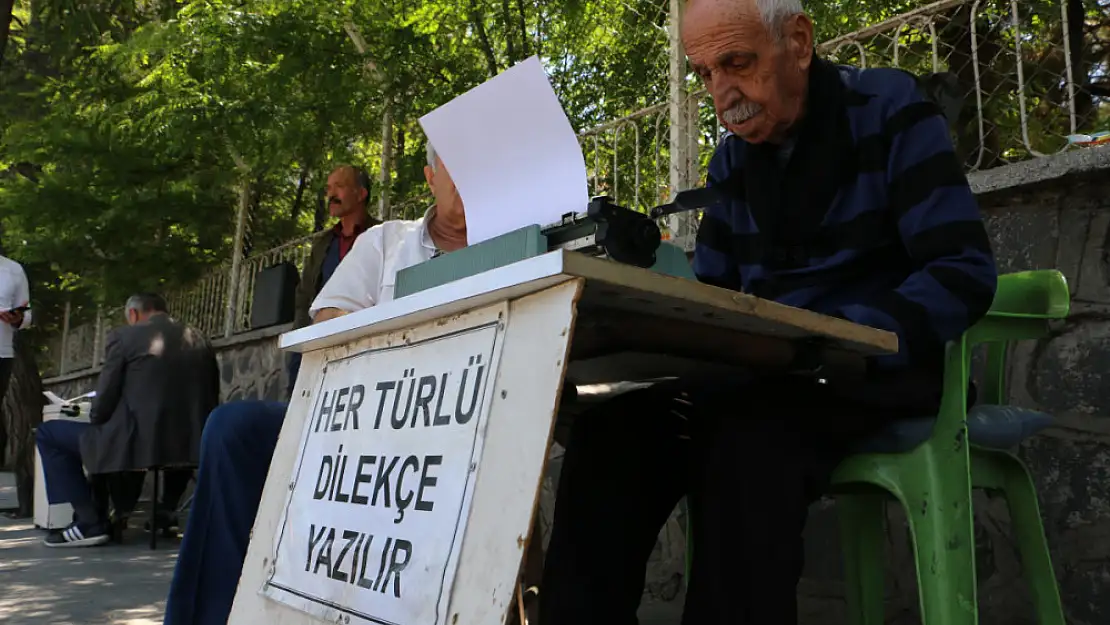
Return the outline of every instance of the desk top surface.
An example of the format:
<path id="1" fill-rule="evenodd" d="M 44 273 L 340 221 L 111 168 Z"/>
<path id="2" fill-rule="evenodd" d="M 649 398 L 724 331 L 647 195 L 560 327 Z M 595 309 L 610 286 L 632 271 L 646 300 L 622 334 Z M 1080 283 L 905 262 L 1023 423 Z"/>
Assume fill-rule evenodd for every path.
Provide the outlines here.
<path id="1" fill-rule="evenodd" d="M 331 347 L 376 334 L 398 330 L 503 300 L 519 298 L 569 280 L 584 279 L 586 284 L 580 302 L 580 316 L 602 311 L 628 315 L 641 315 L 660 320 L 659 330 L 664 332 L 675 323 L 693 324 L 791 340 L 810 337 L 826 339 L 841 349 L 863 355 L 876 355 L 896 352 L 899 344 L 895 334 L 736 292 L 619 263 L 561 250 L 552 252 L 472 276 L 322 323 L 286 333 L 281 338 L 281 348 L 302 353 Z"/>

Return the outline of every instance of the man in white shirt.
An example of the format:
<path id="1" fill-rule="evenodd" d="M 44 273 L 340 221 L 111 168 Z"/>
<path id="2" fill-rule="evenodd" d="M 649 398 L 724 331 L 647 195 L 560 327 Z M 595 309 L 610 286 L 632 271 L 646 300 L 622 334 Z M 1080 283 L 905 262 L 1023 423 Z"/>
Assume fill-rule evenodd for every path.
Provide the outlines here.
<path id="1" fill-rule="evenodd" d="M 0 254 L 0 406 L 3 402 L 13 368 L 15 355 L 14 346 L 15 332 L 31 325 L 31 311 L 29 303 L 29 287 L 26 275 L 20 264 Z"/>
<path id="2" fill-rule="evenodd" d="M 211 413 L 204 429 L 195 494 L 166 606 L 165 625 L 211 625 L 227 623 L 270 463 L 288 404 L 275 402 L 245 401 L 223 404 Z M 399 270 L 466 246 L 466 227 L 463 203 L 447 170 L 429 145 L 425 176 L 436 202 L 421 219 L 410 221 L 390 221 L 374 226 L 361 235 L 328 280 L 309 309 L 314 324 L 392 300 L 396 276 Z"/>

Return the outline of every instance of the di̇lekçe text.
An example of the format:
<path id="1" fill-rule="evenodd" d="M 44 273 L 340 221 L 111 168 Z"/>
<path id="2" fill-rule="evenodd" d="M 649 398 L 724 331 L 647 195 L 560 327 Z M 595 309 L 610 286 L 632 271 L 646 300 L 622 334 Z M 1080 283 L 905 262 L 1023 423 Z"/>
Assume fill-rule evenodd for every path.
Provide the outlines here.
<path id="1" fill-rule="evenodd" d="M 340 443 L 337 453 L 322 455 L 312 499 L 396 509 L 395 525 L 401 523 L 408 508 L 430 513 L 434 508 L 430 490 L 438 484 L 434 469 L 442 464 L 443 455 L 401 456 L 344 454 Z M 310 524 L 305 571 L 383 594 L 391 588 L 395 597 L 400 597 L 402 572 L 412 559 L 413 543 L 408 540 L 346 529 Z M 415 369 L 405 369 L 400 379 L 380 382 L 371 386 L 378 397 L 373 423 L 365 423 L 375 430 L 382 429 L 388 405 L 390 414 L 384 425 L 393 429 L 466 425 L 473 417 L 478 404 L 485 368 L 480 354 L 469 358 L 453 401 L 444 400 L 452 372 L 417 377 Z M 325 391 L 312 426 L 312 435 L 361 429 L 360 413 L 367 396 L 365 384 L 354 385 Z"/>

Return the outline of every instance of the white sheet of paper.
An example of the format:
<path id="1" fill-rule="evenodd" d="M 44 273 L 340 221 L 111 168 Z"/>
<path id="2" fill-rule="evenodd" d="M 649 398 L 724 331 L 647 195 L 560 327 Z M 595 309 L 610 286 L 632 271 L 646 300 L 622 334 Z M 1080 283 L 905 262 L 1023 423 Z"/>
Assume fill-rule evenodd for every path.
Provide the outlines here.
<path id="1" fill-rule="evenodd" d="M 585 161 L 575 133 L 538 58 L 532 57 L 422 117 L 420 123 L 454 181 L 465 206 L 468 244 L 474 244 L 528 225 L 546 225 L 558 221 L 565 213 L 585 211 L 589 200 Z"/>

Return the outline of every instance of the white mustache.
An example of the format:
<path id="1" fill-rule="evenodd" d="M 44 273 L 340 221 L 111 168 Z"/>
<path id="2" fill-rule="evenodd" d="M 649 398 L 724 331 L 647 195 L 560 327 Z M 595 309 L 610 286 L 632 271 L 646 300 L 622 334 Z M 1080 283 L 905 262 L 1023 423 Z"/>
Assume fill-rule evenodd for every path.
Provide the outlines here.
<path id="1" fill-rule="evenodd" d="M 721 116 L 723 121 L 728 125 L 738 125 L 746 121 L 754 116 L 762 110 L 759 105 L 749 101 L 745 101 L 735 105 L 723 112 Z"/>

